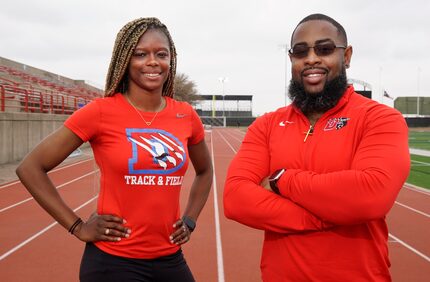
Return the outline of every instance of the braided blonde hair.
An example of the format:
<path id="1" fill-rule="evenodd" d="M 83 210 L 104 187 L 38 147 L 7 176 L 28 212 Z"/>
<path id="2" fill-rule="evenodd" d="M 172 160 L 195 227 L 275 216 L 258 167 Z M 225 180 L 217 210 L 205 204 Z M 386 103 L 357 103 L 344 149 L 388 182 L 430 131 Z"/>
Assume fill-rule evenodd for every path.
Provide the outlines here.
<path id="1" fill-rule="evenodd" d="M 139 18 L 128 23 L 118 32 L 112 54 L 111 60 L 106 79 L 105 93 L 105 97 L 113 96 L 116 92 L 126 93 L 128 89 L 128 76 L 127 71 L 129 62 L 139 40 L 142 35 L 149 29 L 157 29 L 163 32 L 168 37 L 171 58 L 169 75 L 163 86 L 162 95 L 164 96 L 173 97 L 174 93 L 173 87 L 176 70 L 176 51 L 174 43 L 166 26 L 156 18 Z"/>

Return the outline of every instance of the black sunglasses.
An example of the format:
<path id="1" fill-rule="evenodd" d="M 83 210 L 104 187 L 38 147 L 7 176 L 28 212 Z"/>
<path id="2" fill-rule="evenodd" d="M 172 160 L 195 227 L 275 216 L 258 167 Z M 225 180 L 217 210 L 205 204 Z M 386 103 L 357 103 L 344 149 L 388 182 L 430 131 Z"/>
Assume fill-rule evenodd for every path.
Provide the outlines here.
<path id="1" fill-rule="evenodd" d="M 346 46 L 336 45 L 332 42 L 327 42 L 325 43 L 319 43 L 313 46 L 308 46 L 303 44 L 299 44 L 294 46 L 288 51 L 291 56 L 295 58 L 303 58 L 307 57 L 309 52 L 310 48 L 313 48 L 316 55 L 319 56 L 327 56 L 332 54 L 336 49 L 337 48 L 341 48 L 346 49 L 347 47 Z"/>

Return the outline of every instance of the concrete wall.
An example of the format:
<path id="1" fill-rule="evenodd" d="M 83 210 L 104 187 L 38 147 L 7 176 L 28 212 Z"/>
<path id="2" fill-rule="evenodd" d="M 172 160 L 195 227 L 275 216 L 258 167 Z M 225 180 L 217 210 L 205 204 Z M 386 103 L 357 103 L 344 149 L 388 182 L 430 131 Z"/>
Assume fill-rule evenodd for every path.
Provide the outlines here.
<path id="1" fill-rule="evenodd" d="M 68 116 L 69 115 L 58 115 L 29 113 L 22 113 L 0 112 L 0 164 L 2 164 L 19 161 L 36 145 L 44 138 L 61 126 Z"/>

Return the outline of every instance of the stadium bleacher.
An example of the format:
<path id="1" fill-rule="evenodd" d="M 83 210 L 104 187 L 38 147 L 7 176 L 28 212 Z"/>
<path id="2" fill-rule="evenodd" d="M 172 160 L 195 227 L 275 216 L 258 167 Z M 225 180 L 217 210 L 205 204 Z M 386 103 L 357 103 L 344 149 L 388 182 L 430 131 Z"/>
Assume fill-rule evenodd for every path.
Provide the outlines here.
<path id="1" fill-rule="evenodd" d="M 23 64 L 4 58 L 0 57 L 0 112 L 32 112 L 58 114 L 70 114 L 93 99 L 103 95 L 103 91 L 88 84 L 81 80 L 75 80 L 68 78 Z"/>

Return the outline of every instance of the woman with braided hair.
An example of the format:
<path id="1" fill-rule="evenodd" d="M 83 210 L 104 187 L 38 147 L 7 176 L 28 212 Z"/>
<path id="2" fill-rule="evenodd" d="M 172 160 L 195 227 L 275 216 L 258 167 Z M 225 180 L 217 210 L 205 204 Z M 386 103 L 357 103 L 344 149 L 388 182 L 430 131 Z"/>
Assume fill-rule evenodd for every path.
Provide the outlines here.
<path id="1" fill-rule="evenodd" d="M 183 257 L 180 246 L 189 241 L 197 219 L 208 197 L 212 179 L 212 169 L 210 157 L 204 139 L 204 129 L 198 116 L 190 105 L 173 99 L 173 84 L 176 71 L 176 50 L 171 37 L 165 25 L 155 18 L 140 18 L 125 25 L 117 35 L 106 82 L 105 97 L 93 101 L 69 117 L 63 126 L 40 143 L 19 165 L 17 173 L 22 182 L 40 205 L 64 227 L 81 241 L 87 242 L 81 263 L 80 276 L 81 281 L 194 281 L 193 276 Z M 46 173 L 59 164 L 86 140 L 90 142 L 96 162 L 100 169 L 100 188 L 96 212 L 85 223 L 62 200 Z M 180 214 L 179 199 L 183 178 L 188 166 L 188 158 L 192 163 L 196 174 L 192 184 L 187 205 L 182 215 Z"/>

